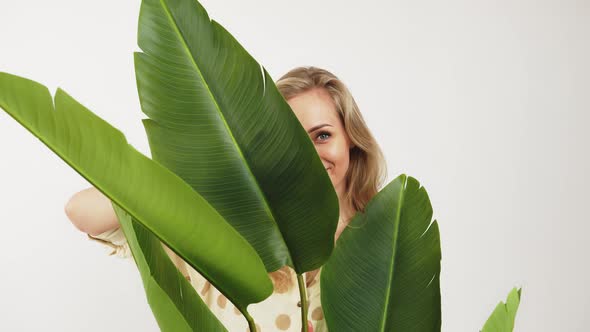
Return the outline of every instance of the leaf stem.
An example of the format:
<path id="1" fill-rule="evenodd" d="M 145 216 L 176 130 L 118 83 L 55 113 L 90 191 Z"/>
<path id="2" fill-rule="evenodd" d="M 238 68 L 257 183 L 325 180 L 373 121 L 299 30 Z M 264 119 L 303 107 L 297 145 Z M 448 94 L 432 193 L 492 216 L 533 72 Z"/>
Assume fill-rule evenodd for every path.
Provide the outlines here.
<path id="1" fill-rule="evenodd" d="M 299 290 L 301 301 L 302 307 L 301 305 L 302 323 L 302 332 L 308 332 L 308 326 L 307 317 L 308 307 L 307 300 L 306 289 L 302 274 L 297 274 L 297 278 L 298 282 Z"/>
<path id="2" fill-rule="evenodd" d="M 248 310 L 245 310 L 242 312 L 248 323 L 249 329 L 250 332 L 258 332 L 256 328 L 256 327 L 255 323 L 253 319 L 247 311 Z"/>

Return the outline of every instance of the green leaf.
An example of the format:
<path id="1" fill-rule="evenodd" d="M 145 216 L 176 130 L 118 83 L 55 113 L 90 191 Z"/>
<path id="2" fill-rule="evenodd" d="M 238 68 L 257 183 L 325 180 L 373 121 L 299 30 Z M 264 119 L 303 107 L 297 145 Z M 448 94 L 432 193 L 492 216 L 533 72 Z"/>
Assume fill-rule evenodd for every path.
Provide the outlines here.
<path id="1" fill-rule="evenodd" d="M 519 306 L 521 294 L 521 289 L 513 288 L 508 295 L 506 303 L 500 302 L 495 309 L 484 325 L 482 332 L 509 332 L 513 331 L 517 311 Z"/>
<path id="2" fill-rule="evenodd" d="M 325 169 L 309 137 L 276 87 L 266 70 L 217 22 L 210 20 L 204 8 L 195 0 L 143 0 L 139 22 L 138 43 L 143 52 L 134 55 L 138 88 L 143 112 L 151 118 L 144 123 L 154 159 L 180 176 L 206 199 L 258 252 L 265 264 L 267 271 L 273 271 L 284 265 L 291 265 L 298 274 L 318 268 L 327 260 L 332 251 L 338 216 L 338 199 Z"/>
<path id="3" fill-rule="evenodd" d="M 364 213 L 358 213 L 341 235 L 333 254 L 322 270 L 320 281 L 322 306 L 329 331 L 440 331 L 441 324 L 440 271 L 441 251 L 438 224 L 432 220 L 432 208 L 426 191 L 416 179 L 402 174 L 380 191 L 368 204 Z"/>
<path id="4" fill-rule="evenodd" d="M 160 242 L 150 231 L 135 220 L 121 208 L 113 203 L 113 207 L 117 215 L 141 275 L 148 301 L 161 330 L 173 332 L 214 331 L 227 331 L 223 325 L 209 309 L 192 286 L 178 270 L 174 265 L 164 250 Z"/>
<path id="5" fill-rule="evenodd" d="M 189 264 L 204 276 L 239 308 L 245 310 L 248 304 L 259 302 L 270 295 L 273 287 L 261 260 L 252 247 L 204 199 L 179 177 L 164 167 L 148 158 L 129 145 L 122 133 L 85 108 L 59 88 L 55 96 L 55 108 L 50 94 L 46 87 L 30 80 L 0 72 L 0 107 L 28 130 L 81 175 L 156 236 Z"/>

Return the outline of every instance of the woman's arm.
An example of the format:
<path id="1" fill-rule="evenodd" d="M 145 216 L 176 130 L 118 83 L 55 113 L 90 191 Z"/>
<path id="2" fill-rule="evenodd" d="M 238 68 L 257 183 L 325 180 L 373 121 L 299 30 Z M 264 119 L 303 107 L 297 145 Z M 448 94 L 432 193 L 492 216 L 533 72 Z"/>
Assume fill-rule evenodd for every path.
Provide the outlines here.
<path id="1" fill-rule="evenodd" d="M 109 199 L 94 187 L 90 187 L 75 194 L 71 197 L 65 206 L 65 213 L 71 221 L 79 230 L 88 234 L 91 239 L 107 244 L 115 249 L 111 254 L 116 253 L 122 257 L 132 258 L 129 246 L 123 233 L 119 230 L 103 234 L 120 226 L 120 224 Z M 185 277 L 189 276 L 188 269 L 188 265 L 167 246 L 163 245 L 166 252 L 180 271 Z M 98 235 L 102 235 L 97 238 Z"/>
<path id="2" fill-rule="evenodd" d="M 119 227 L 120 225 L 110 201 L 107 197 L 94 187 L 90 187 L 75 194 L 71 197 L 65 206 L 65 213 L 76 228 L 92 236 L 94 236 Z"/>

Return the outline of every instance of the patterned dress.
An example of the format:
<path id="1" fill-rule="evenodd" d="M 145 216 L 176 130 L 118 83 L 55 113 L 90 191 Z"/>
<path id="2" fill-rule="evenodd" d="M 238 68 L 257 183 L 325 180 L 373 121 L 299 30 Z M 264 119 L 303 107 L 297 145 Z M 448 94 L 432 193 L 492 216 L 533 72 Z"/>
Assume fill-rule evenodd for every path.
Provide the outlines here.
<path id="1" fill-rule="evenodd" d="M 256 323 L 258 332 L 275 331 L 286 331 L 301 332 L 301 306 L 296 274 L 289 268 L 291 280 L 291 289 L 276 289 L 268 298 L 261 302 L 249 305 L 248 311 Z M 230 332 L 235 332 L 249 331 L 247 321 L 234 305 L 209 282 L 165 245 L 163 247 L 183 275 L 187 278 L 208 307 Z M 308 332 L 326 332 L 327 330 L 321 306 L 320 293 L 320 269 L 312 281 L 307 281 L 308 311 Z M 88 235 L 89 239 L 102 243 L 112 249 L 111 255 L 123 258 L 132 258 L 131 251 L 121 228 L 117 228 L 94 236 Z"/>

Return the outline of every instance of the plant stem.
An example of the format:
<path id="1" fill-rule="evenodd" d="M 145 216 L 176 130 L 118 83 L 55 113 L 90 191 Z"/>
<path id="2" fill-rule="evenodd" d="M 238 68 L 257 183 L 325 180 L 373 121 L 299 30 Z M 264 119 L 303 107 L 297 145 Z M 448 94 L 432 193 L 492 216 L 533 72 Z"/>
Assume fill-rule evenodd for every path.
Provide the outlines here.
<path id="1" fill-rule="evenodd" d="M 307 299 L 305 283 L 303 279 L 303 275 L 301 274 L 297 274 L 297 277 L 300 295 L 302 307 L 301 314 L 302 312 L 302 332 L 308 332 L 308 328 L 307 315 L 308 310 Z"/>
<path id="2" fill-rule="evenodd" d="M 258 332 L 256 328 L 255 323 L 253 319 L 250 315 L 245 309 L 244 312 L 242 312 L 247 320 L 250 332 Z"/>

